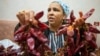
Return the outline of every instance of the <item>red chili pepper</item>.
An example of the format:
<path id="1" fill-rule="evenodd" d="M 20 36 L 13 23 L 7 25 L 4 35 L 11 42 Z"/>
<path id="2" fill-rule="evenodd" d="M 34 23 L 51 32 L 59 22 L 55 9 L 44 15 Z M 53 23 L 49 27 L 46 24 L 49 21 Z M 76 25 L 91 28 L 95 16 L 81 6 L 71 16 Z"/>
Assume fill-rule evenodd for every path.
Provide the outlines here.
<path id="1" fill-rule="evenodd" d="M 73 56 L 73 54 L 70 47 L 67 47 L 67 53 L 68 55 L 66 56 Z"/>
<path id="2" fill-rule="evenodd" d="M 67 40 L 70 51 L 70 52 L 73 56 L 75 48 L 74 39 L 72 37 L 68 37 L 68 40 Z"/>
<path id="3" fill-rule="evenodd" d="M 97 28 L 90 26 L 89 29 L 90 32 L 96 33 L 100 33 L 100 29 L 99 31 Z"/>
<path id="4" fill-rule="evenodd" d="M 35 40 L 31 37 L 27 39 L 27 43 L 30 50 L 34 50 L 35 46 Z"/>
<path id="5" fill-rule="evenodd" d="M 19 28 L 15 33 L 14 31 L 14 35 L 15 35 L 21 32 L 25 31 L 26 25 L 23 25 L 20 27 Z"/>
<path id="6" fill-rule="evenodd" d="M 41 56 L 41 55 L 38 51 L 34 50 L 33 49 L 32 54 L 34 54 L 36 56 Z"/>
<path id="7" fill-rule="evenodd" d="M 4 50 L 6 48 L 4 46 L 0 44 L 0 52 Z"/>
<path id="8" fill-rule="evenodd" d="M 62 29 L 58 30 L 57 35 L 63 34 L 67 34 L 67 27 L 63 27 Z"/>
<path id="9" fill-rule="evenodd" d="M 39 30 L 34 30 L 32 27 L 30 30 L 32 35 L 34 36 L 39 40 L 44 43 L 48 41 L 45 35 L 43 35 L 43 33 Z"/>
<path id="10" fill-rule="evenodd" d="M 92 41 L 88 41 L 89 46 L 90 46 L 95 49 L 96 47 L 97 49 L 97 45 L 95 41 L 91 40 Z"/>
<path id="11" fill-rule="evenodd" d="M 42 17 L 44 13 L 43 12 L 42 10 L 41 12 L 40 12 L 35 15 L 35 19 L 38 20 Z"/>
<path id="12" fill-rule="evenodd" d="M 20 32 L 22 33 L 19 33 L 15 35 L 14 36 L 14 40 L 17 42 L 24 40 L 22 39 L 24 32 Z"/>
<path id="13" fill-rule="evenodd" d="M 43 31 L 47 29 L 48 27 L 49 29 L 49 26 L 43 23 L 39 22 L 38 25 L 39 26 L 41 31 Z"/>
<path id="14" fill-rule="evenodd" d="M 7 51 L 11 50 L 13 47 L 13 45 L 12 45 L 8 47 L 7 46 Z"/>
<path id="15" fill-rule="evenodd" d="M 84 15 L 83 16 L 84 21 L 85 20 L 92 15 L 95 10 L 93 7 L 92 9 L 91 9 Z"/>
<path id="16" fill-rule="evenodd" d="M 43 15 L 44 14 L 42 10 L 41 12 L 37 13 L 35 17 L 35 18 L 38 22 L 38 26 L 40 27 L 41 31 L 43 31 L 49 27 L 45 24 L 40 22 L 39 20 Z"/>
<path id="17" fill-rule="evenodd" d="M 75 21 L 76 17 L 74 15 L 73 9 L 70 14 L 70 17 L 71 23 Z"/>
<path id="18" fill-rule="evenodd" d="M 48 40 L 45 35 L 42 35 L 44 34 L 40 31 L 37 32 L 38 36 L 38 39 L 45 43 L 45 42 L 49 41 Z"/>
<path id="19" fill-rule="evenodd" d="M 75 54 L 79 51 L 81 51 L 79 50 L 85 46 L 85 42 L 82 41 L 82 43 L 81 41 L 75 49 L 74 54 Z"/>
<path id="20" fill-rule="evenodd" d="M 89 45 L 93 48 L 97 48 L 97 44 L 96 43 L 93 39 L 93 37 L 94 37 L 92 32 L 86 32 L 85 34 L 85 38 Z"/>
<path id="21" fill-rule="evenodd" d="M 83 46 L 85 47 L 81 48 L 81 56 L 88 56 L 89 55 L 86 47 L 88 46 Z"/>

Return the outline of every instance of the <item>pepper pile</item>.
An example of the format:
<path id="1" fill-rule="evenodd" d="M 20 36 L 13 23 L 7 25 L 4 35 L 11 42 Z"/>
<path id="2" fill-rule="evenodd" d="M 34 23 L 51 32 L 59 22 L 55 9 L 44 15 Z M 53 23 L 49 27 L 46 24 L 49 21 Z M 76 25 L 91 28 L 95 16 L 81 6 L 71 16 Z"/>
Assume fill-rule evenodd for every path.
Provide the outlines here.
<path id="1" fill-rule="evenodd" d="M 19 49 L 13 49 L 13 46 L 10 46 L 6 48 L 2 45 L 0 45 L 0 56 L 20 56 L 18 55 Z"/>
<path id="2" fill-rule="evenodd" d="M 39 20 L 43 15 L 43 11 L 42 11 L 38 13 L 37 13 L 35 17 L 35 19 L 38 23 L 37 26 L 31 24 L 31 23 L 27 25 L 23 25 L 20 27 L 19 28 L 14 34 L 15 41 L 20 45 L 20 49 L 21 51 L 20 52 L 22 56 L 42 56 L 41 51 L 42 53 L 46 50 L 50 48 L 46 45 L 44 44 L 48 42 L 48 41 L 47 37 L 43 34 L 43 31 L 49 27 L 45 24 L 40 22 Z"/>
<path id="3" fill-rule="evenodd" d="M 74 15 L 73 11 L 71 12 L 70 17 L 70 21 L 69 26 L 66 26 L 62 29 L 58 31 L 58 35 L 61 34 L 66 34 L 67 35 L 66 39 L 67 37 L 67 41 L 66 42 L 68 46 L 63 49 L 67 50 L 64 52 L 69 56 L 79 55 L 82 56 L 89 56 L 91 51 L 94 51 L 97 47 L 96 41 L 96 37 L 95 34 L 100 33 L 100 32 L 97 28 L 93 27 L 93 25 L 89 23 L 87 23 L 85 22 L 87 18 L 91 16 L 93 13 L 95 9 L 90 9 L 92 10 L 89 10 L 84 16 L 82 12 L 79 12 L 80 17 L 75 21 L 76 17 Z"/>

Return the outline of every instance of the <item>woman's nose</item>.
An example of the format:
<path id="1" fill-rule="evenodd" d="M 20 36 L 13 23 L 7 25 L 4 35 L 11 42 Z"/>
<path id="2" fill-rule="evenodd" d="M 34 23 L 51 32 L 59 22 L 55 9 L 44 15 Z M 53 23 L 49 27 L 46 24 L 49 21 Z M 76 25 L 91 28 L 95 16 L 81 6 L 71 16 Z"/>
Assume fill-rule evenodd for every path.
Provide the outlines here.
<path id="1" fill-rule="evenodd" d="M 54 10 L 53 12 L 52 10 L 48 12 L 49 15 L 53 15 L 54 14 Z"/>

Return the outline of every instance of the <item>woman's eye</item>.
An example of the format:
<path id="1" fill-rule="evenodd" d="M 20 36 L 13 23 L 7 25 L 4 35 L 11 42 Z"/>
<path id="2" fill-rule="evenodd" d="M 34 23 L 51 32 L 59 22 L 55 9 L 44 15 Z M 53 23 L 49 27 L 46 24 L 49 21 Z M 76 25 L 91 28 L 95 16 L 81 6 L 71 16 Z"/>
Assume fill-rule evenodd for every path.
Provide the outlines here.
<path id="1" fill-rule="evenodd" d="M 50 9 L 49 7 L 48 12 L 52 10 Z"/>
<path id="2" fill-rule="evenodd" d="M 56 8 L 52 9 L 55 11 L 59 11 L 60 10 Z"/>

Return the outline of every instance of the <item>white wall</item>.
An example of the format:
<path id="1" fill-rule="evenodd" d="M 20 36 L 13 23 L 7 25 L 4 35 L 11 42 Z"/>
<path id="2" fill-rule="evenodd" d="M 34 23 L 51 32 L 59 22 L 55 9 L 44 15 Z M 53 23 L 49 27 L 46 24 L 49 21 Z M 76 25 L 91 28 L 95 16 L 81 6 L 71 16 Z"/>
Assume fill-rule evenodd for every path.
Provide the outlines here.
<path id="1" fill-rule="evenodd" d="M 54 1 L 52 0 L 0 0 L 0 20 L 13 20 L 17 21 L 16 14 L 18 11 L 26 9 L 30 9 L 35 11 L 36 12 L 43 11 L 41 10 L 45 11 L 45 15 L 43 16 L 41 20 L 43 21 L 47 21 L 46 15 L 48 6 L 51 1 Z M 89 18 L 88 18 L 87 22 L 89 22 L 93 24 L 95 20 L 96 21 L 99 21 L 100 23 L 100 10 L 99 12 L 100 8 L 100 5 L 99 7 L 100 3 L 100 0 L 63 0 L 64 2 L 68 4 L 71 10 L 73 9 L 75 12 L 75 14 L 78 18 L 78 13 L 79 11 L 83 11 L 84 13 L 91 9 L 91 8 L 95 8 L 95 11 L 93 15 Z M 100 44 L 100 36 L 98 33 L 97 37 L 98 35 L 97 42 L 100 47 L 99 42 Z M 97 26 L 98 29 L 100 29 L 100 26 Z"/>
<path id="2" fill-rule="evenodd" d="M 13 20 L 17 20 L 16 15 L 17 12 L 21 10 L 27 9 L 31 9 L 37 12 L 42 10 L 45 11 L 45 15 L 46 14 L 48 6 L 51 1 L 55 1 L 53 0 L 0 0 L 0 19 Z M 86 20 L 90 22 L 97 21 L 99 20 L 100 21 L 99 17 L 100 18 L 99 14 L 100 14 L 99 12 L 100 8 L 99 3 L 100 5 L 100 0 L 62 0 L 69 5 L 70 9 L 73 9 L 75 11 L 75 15 L 78 16 L 78 11 L 80 11 L 80 10 L 84 12 L 84 13 L 91 9 L 91 8 L 95 8 L 96 9 L 94 13 L 90 18 L 91 19 Z M 47 20 L 46 15 L 42 17 L 43 20 L 41 21 L 46 21 Z"/>

